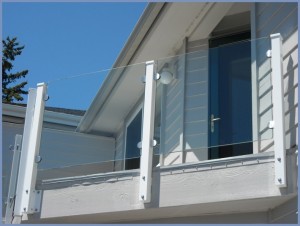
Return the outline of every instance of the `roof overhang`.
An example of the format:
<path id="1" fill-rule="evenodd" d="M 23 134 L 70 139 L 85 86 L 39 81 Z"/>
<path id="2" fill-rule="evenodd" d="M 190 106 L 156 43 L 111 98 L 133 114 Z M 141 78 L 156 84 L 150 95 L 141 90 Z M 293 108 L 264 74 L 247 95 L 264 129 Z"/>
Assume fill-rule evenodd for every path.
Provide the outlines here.
<path id="1" fill-rule="evenodd" d="M 74 127 L 78 125 L 82 116 L 80 116 L 69 114 L 45 110 L 44 119 L 43 121 L 49 123 L 56 124 L 60 124 L 66 126 L 72 126 Z M 25 119 L 26 109 L 26 107 L 22 106 L 7 104 L 2 103 L 2 117 L 9 117 Z"/>
<path id="2" fill-rule="evenodd" d="M 234 3 L 228 3 L 198 2 L 194 3 L 190 2 L 188 3 L 150 3 L 144 12 L 114 65 L 113 68 L 128 65 L 159 59 L 175 55 L 183 44 L 183 40 L 188 36 L 190 41 L 207 38 L 220 21 L 232 10 Z M 91 133 L 112 136 L 116 133 L 133 107 L 143 94 L 143 87 L 140 82 L 140 78 L 144 73 L 142 69 L 137 70 L 132 74 L 132 67 L 128 70 L 125 68 L 118 70 L 112 70 L 107 77 L 80 123 L 77 129 L 78 132 Z M 136 67 L 141 67 L 144 65 L 140 65 Z"/>

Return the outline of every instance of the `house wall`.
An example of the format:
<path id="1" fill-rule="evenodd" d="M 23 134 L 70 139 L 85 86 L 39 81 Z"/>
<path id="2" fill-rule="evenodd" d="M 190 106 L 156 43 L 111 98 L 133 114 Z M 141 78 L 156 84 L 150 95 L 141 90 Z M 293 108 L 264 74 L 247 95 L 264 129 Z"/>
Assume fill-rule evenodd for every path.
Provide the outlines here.
<path id="1" fill-rule="evenodd" d="M 124 126 L 122 126 L 119 130 L 119 131 L 116 136 L 115 155 L 114 171 L 119 171 L 124 169 L 124 160 L 125 152 L 124 154 L 125 144 L 125 135 Z"/>
<path id="2" fill-rule="evenodd" d="M 162 153 L 164 161 L 163 160 L 163 165 L 167 165 L 178 164 L 183 163 L 183 145 L 184 123 L 184 103 L 185 69 L 185 44 L 183 44 L 181 48 L 176 55 L 179 57 L 174 57 L 167 59 L 159 61 L 158 64 L 161 68 L 166 62 L 170 66 L 174 68 L 174 78 L 170 84 L 166 85 L 162 85 L 161 104 L 161 129 L 160 152 Z"/>
<path id="3" fill-rule="evenodd" d="M 298 10 L 297 3 L 255 3 L 252 9 L 252 31 L 252 39 L 258 39 L 271 36 L 269 34 L 281 33 L 283 42 L 283 67 L 284 89 L 284 97 L 286 136 L 286 148 L 288 149 L 293 147 L 298 144 L 298 70 Z M 272 90 L 271 78 L 272 74 L 270 68 L 270 60 L 265 58 L 266 51 L 270 48 L 269 44 L 264 43 L 258 40 L 255 48 L 257 61 L 256 60 L 257 72 L 256 76 L 258 101 L 257 104 L 257 117 L 258 137 L 261 142 L 259 142 L 257 148 L 259 152 L 273 150 L 273 140 L 268 138 L 272 137 L 272 131 L 267 128 L 268 121 L 272 120 L 272 94 L 271 96 Z"/>
<path id="4" fill-rule="evenodd" d="M 52 129 L 43 128 L 42 133 L 40 150 L 40 154 L 43 159 L 38 168 L 43 170 L 57 168 L 61 168 L 78 165 L 82 165 L 94 163 L 103 164 L 109 162 L 113 163 L 114 155 L 115 142 L 114 138 L 83 134 L 74 132 L 64 131 Z M 112 166 L 108 166 L 108 169 L 103 171 L 112 171 Z"/>
<path id="5" fill-rule="evenodd" d="M 184 99 L 185 103 L 184 108 L 184 138 L 185 144 L 184 149 L 186 154 L 184 162 L 190 162 L 204 160 L 208 159 L 208 109 L 208 69 L 208 39 L 205 39 L 196 41 L 187 41 L 185 79 L 185 90 Z"/>
<path id="6" fill-rule="evenodd" d="M 181 47 L 176 53 L 177 57 L 159 60 L 158 62 L 159 70 L 165 62 L 175 66 L 175 78 L 169 85 L 162 85 L 160 139 L 160 151 L 164 155 L 160 165 L 169 165 L 208 159 L 207 149 L 208 143 L 208 61 L 208 39 L 190 41 L 187 37 L 183 42 Z M 272 110 L 271 59 L 266 57 L 266 51 L 270 49 L 270 34 L 280 32 L 283 38 L 284 66 L 284 75 L 286 136 L 287 149 L 297 144 L 298 130 L 298 75 L 298 42 L 297 7 L 296 3 L 254 3 L 251 8 L 252 58 L 252 76 L 253 131 L 254 153 L 273 150 L 273 130 L 268 128 L 268 123 L 273 119 Z M 116 159 L 121 157 L 119 153 L 123 153 L 124 145 L 124 135 L 120 131 L 117 136 Z M 249 12 L 237 15 L 243 15 L 243 21 L 235 23 L 236 29 L 240 29 L 249 28 Z M 228 29 L 220 23 L 217 27 L 217 31 Z M 121 162 L 116 162 L 116 169 L 120 168 Z M 229 28 L 234 31 L 234 27 Z M 243 23 L 242 28 L 239 24 Z"/>
<path id="7" fill-rule="evenodd" d="M 298 73 L 298 42 L 297 3 L 257 3 L 252 6 L 251 13 L 252 51 L 252 81 L 253 87 L 252 91 L 253 111 L 253 131 L 254 153 L 273 150 L 273 131 L 268 126 L 269 121 L 273 119 L 272 107 L 271 59 L 266 57 L 266 52 L 271 48 L 269 34 L 280 32 L 283 38 L 283 59 L 284 89 L 286 136 L 286 145 L 287 149 L 294 147 L 298 144 Z M 167 158 L 165 158 L 165 165 L 183 162 L 190 162 L 208 159 L 207 158 L 208 134 L 207 135 L 208 120 L 208 39 L 194 41 L 187 41 L 184 52 L 187 53 L 183 62 L 178 61 L 178 80 L 172 82 L 166 89 L 166 106 L 165 110 L 166 126 L 171 125 L 169 134 L 166 131 L 164 139 L 172 144 L 173 147 L 165 146 L 164 153 L 169 153 Z M 179 96 L 177 95 L 184 95 L 183 103 Z M 179 115 L 181 111 L 183 115 L 182 119 Z M 183 127 L 180 126 L 183 120 Z M 180 71 L 181 66 L 184 70 Z M 179 87 L 183 87 L 181 91 Z"/>
<path id="8" fill-rule="evenodd" d="M 175 79 L 169 84 L 163 86 L 161 112 L 162 121 L 161 132 L 161 149 L 164 154 L 164 165 L 168 165 L 199 161 L 208 159 L 208 154 L 207 150 L 208 140 L 207 130 L 208 92 L 208 39 L 189 42 L 189 39 L 185 39 L 181 48 L 176 55 L 178 55 L 175 62 L 171 62 L 175 65 L 176 72 Z"/>
<path id="9" fill-rule="evenodd" d="M 87 135 L 78 133 L 47 128 L 43 128 L 41 140 L 40 153 L 42 160 L 38 166 L 39 170 L 38 175 L 38 180 L 62 177 L 75 176 L 104 172 L 113 171 L 113 165 L 115 142 L 114 138 L 108 138 L 99 136 Z M 23 134 L 24 123 L 3 122 L 2 135 L 2 200 L 2 214 L 5 214 L 5 207 L 4 203 L 6 202 L 9 184 L 13 152 L 10 148 L 10 145 L 14 145 L 15 134 Z M 48 123 L 47 126 L 52 127 Z"/>

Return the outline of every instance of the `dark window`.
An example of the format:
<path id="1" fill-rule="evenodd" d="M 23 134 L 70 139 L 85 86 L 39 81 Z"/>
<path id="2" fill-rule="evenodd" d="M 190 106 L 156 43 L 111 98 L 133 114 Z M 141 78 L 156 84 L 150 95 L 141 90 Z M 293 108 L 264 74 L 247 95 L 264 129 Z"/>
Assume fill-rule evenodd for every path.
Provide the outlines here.
<path id="1" fill-rule="evenodd" d="M 140 150 L 137 146 L 137 144 L 141 141 L 142 121 L 142 111 L 141 109 L 138 113 L 128 126 L 127 128 L 126 135 L 126 141 L 125 170 L 134 169 L 138 169 L 140 166 Z"/>

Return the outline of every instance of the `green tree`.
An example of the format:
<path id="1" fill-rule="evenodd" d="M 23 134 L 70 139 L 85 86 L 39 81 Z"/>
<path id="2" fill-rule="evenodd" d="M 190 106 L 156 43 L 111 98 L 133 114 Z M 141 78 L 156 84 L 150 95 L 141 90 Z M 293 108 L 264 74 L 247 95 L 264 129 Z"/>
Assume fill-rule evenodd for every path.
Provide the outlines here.
<path id="1" fill-rule="evenodd" d="M 24 99 L 21 95 L 29 93 L 23 89 L 27 82 L 27 81 L 17 83 L 17 80 L 24 78 L 28 74 L 28 70 L 24 70 L 19 72 L 12 73 L 13 63 L 16 56 L 21 55 L 22 51 L 25 46 L 20 46 L 18 42 L 16 37 L 11 39 L 7 36 L 6 40 L 2 40 L 3 47 L 2 54 L 2 102 L 6 103 L 10 103 L 14 102 L 14 100 L 18 101 L 22 101 Z"/>

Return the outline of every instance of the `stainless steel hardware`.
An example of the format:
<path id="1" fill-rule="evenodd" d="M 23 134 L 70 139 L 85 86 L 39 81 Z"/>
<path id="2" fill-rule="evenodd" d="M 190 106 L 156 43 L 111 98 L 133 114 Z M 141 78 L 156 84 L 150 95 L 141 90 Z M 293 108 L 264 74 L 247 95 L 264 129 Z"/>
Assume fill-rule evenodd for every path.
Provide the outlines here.
<path id="1" fill-rule="evenodd" d="M 220 118 L 215 118 L 213 114 L 211 114 L 211 133 L 215 132 L 214 131 L 214 122 L 222 119 Z"/>

